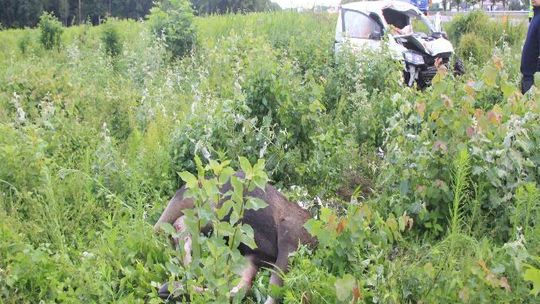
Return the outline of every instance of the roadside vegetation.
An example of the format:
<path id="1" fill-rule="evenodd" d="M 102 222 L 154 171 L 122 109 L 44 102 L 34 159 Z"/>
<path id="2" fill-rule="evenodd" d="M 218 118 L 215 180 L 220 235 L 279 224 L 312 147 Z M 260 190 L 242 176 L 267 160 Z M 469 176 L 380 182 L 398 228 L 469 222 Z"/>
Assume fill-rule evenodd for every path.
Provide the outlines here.
<path id="1" fill-rule="evenodd" d="M 425 92 L 402 85 L 400 65 L 377 53 L 334 58 L 332 50 L 335 15 L 281 12 L 195 17 L 155 9 L 151 14 L 169 14 L 153 23 L 110 19 L 101 26 L 82 25 L 65 29 L 46 14 L 38 28 L 0 31 L 0 274 L 0 303 L 161 303 L 155 287 L 170 279 L 209 286 L 209 292 L 200 296 L 200 302 L 222 301 L 230 281 L 236 279 L 237 252 L 216 238 L 201 238 L 199 256 L 206 266 L 182 267 L 180 252 L 173 251 L 166 237 L 153 234 L 152 226 L 178 186 L 195 176 L 241 168 L 269 180 L 315 216 L 306 226 L 319 240 L 318 250 L 303 249 L 296 253 L 282 289 L 268 290 L 268 276 L 260 275 L 243 303 L 262 303 L 269 293 L 291 303 L 537 303 L 540 284 L 540 89 L 523 96 L 518 92 L 520 52 L 526 26 L 493 22 L 488 30 L 481 26 L 484 16 L 466 15 L 444 25 L 466 63 L 467 73 L 458 79 L 442 70 Z M 193 25 L 179 30 L 173 26 L 175 20 Z M 243 239 L 249 243 L 249 229 L 241 228 Z M 204 194 L 198 212 L 204 211 Z"/>

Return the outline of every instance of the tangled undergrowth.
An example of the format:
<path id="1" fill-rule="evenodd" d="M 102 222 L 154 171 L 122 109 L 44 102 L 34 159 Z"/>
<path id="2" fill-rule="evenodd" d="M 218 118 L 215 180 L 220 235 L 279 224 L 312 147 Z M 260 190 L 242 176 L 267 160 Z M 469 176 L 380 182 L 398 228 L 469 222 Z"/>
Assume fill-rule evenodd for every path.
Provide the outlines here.
<path id="1" fill-rule="evenodd" d="M 168 54 L 166 37 L 155 37 L 145 22 L 109 20 L 105 28 L 86 25 L 64 29 L 61 43 L 51 51 L 40 46 L 38 29 L 0 31 L 0 65 L 0 303 L 40 302 L 159 303 L 155 286 L 173 277 L 184 277 L 221 287 L 218 277 L 207 277 L 198 269 L 185 269 L 179 264 L 180 254 L 170 248 L 167 240 L 154 235 L 151 227 L 182 180 L 178 172 L 196 173 L 202 164 L 210 166 L 229 160 L 233 169 L 265 158 L 264 169 L 272 183 L 315 215 L 308 227 L 321 243 L 315 252 L 303 249 L 296 253 L 282 289 L 267 290 L 267 276 L 259 275 L 244 303 L 262 303 L 269 293 L 282 298 L 285 303 L 536 303 L 540 289 L 539 191 L 540 173 L 540 91 L 534 90 L 523 97 L 518 91 L 520 42 L 524 35 L 497 45 L 489 56 L 467 62 L 467 73 L 459 78 L 439 73 L 430 89 L 420 91 L 402 86 L 400 65 L 379 54 L 346 55 L 336 61 L 332 52 L 334 16 L 321 14 L 269 13 L 261 14 L 215 16 L 195 19 L 197 43 L 189 55 L 174 59 Z M 206 294 L 203 301 L 222 299 L 223 293 Z M 208 259 L 216 253 L 202 249 L 201 256 Z M 107 44 L 107 35 L 114 38 L 114 48 Z M 226 244 L 215 243 L 216 251 Z"/>

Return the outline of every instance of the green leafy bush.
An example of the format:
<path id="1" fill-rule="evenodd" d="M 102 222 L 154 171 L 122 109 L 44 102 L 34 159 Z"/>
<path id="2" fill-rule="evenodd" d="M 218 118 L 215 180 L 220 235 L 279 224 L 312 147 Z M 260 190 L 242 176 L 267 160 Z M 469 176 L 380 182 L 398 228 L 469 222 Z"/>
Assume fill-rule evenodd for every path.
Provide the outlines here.
<path id="1" fill-rule="evenodd" d="M 465 14 L 460 14 L 454 17 L 445 27 L 450 38 L 457 47 L 458 53 L 462 54 L 464 58 L 468 58 L 468 53 L 472 53 L 475 59 L 480 59 L 487 60 L 490 56 L 482 55 L 482 50 L 486 54 L 491 54 L 495 47 L 501 47 L 507 44 L 514 46 L 520 45 L 527 30 L 522 23 L 513 23 L 506 20 L 506 22 L 498 22 L 492 19 L 485 13 L 480 10 L 475 10 Z M 475 36 L 469 35 L 474 33 Z M 463 46 L 464 50 L 460 50 Z"/>
<path id="2" fill-rule="evenodd" d="M 32 45 L 32 37 L 30 34 L 26 33 L 19 39 L 17 44 L 19 49 L 22 54 L 26 54 L 33 46 Z"/>
<path id="3" fill-rule="evenodd" d="M 102 28 L 85 25 L 66 28 L 62 37 L 65 47 L 54 53 L 26 48 L 32 56 L 22 55 L 17 42 L 40 31 L 12 30 L 0 31 L 0 83 L 0 253 L 0 303 L 64 302 L 69 303 L 160 303 L 155 288 L 169 277 L 184 279 L 195 284 L 195 275 L 217 292 L 197 298 L 201 301 L 226 298 L 223 278 L 238 278 L 210 259 L 208 269 L 180 267 L 180 253 L 171 249 L 167 239 L 154 235 L 151 227 L 176 189 L 184 183 L 176 172 L 197 171 L 194 155 L 203 155 L 205 161 L 231 159 L 231 167 L 242 167 L 237 155 L 246 155 L 251 163 L 263 157 L 270 180 L 288 197 L 313 211 L 312 231 L 321 239 L 317 252 L 298 251 L 283 288 L 268 290 L 268 276 L 259 276 L 245 303 L 262 303 L 266 294 L 280 294 L 286 302 L 336 303 L 361 302 L 394 303 L 536 303 L 540 224 L 538 199 L 540 130 L 539 89 L 523 96 L 518 92 L 521 43 L 510 43 L 509 37 L 524 35 L 521 27 L 494 21 L 492 38 L 485 27 L 473 33 L 495 44 L 489 63 L 467 64 L 467 74 L 458 79 L 440 72 L 432 87 L 419 91 L 402 86 L 400 64 L 376 55 L 351 56 L 336 64 L 331 47 L 336 15 L 277 12 L 266 14 L 230 15 L 194 18 L 200 48 L 181 60 L 165 61 L 167 40 L 153 38 L 143 23 L 121 19 L 113 23 L 123 39 L 129 40 L 114 64 L 100 51 Z M 201 247 L 202 258 L 216 258 L 209 248 L 214 245 L 227 252 L 222 239 L 208 240 Z"/>
<path id="4" fill-rule="evenodd" d="M 229 302 L 233 300 L 229 292 L 239 281 L 238 272 L 245 266 L 245 262 L 237 247 L 242 243 L 255 250 L 254 230 L 248 225 L 241 222 L 246 210 L 256 210 L 267 206 L 266 202 L 258 198 L 247 196 L 250 192 L 256 189 L 264 189 L 269 178 L 264 171 L 264 160 L 260 160 L 255 164 L 251 165 L 247 158 L 239 157 L 238 161 L 244 176 L 235 175 L 235 171 L 229 166 L 230 162 L 226 160 L 222 162 L 212 160 L 204 167 L 199 157 L 195 159 L 198 174 L 194 175 L 186 171 L 178 173 L 186 184 L 186 197 L 192 198 L 194 202 L 194 208 L 189 210 L 183 210 L 186 228 L 186 232 L 176 232 L 172 226 L 166 224 L 164 228 L 180 239 L 188 232 L 192 239 L 192 262 L 187 265 L 178 265 L 178 259 L 174 258 L 167 264 L 170 275 L 170 281 L 181 281 L 186 290 L 192 290 L 196 286 L 205 286 L 205 291 L 199 294 L 195 293 L 190 294 L 191 301 L 196 303 L 219 302 Z M 207 227 L 210 223 L 214 229 L 211 235 L 207 236 L 203 234 L 202 227 Z M 231 186 L 231 192 L 220 193 L 220 189 L 229 181 Z M 241 296 L 236 294 L 233 302 L 238 302 Z M 206 178 L 207 173 L 211 174 L 211 178 Z M 226 244 L 224 237 L 229 240 Z M 181 243 L 179 248 L 185 247 Z M 222 206 L 217 204 L 223 202 Z"/>
<path id="5" fill-rule="evenodd" d="M 461 14 L 456 16 L 450 23 L 446 25 L 447 32 L 451 39 L 457 44 L 460 40 L 462 35 L 469 33 L 484 33 L 486 39 L 491 39 L 490 32 L 491 34 L 492 30 L 488 30 L 491 24 L 491 22 L 488 15 L 483 12 L 479 10 L 474 11 L 466 14 Z"/>
<path id="6" fill-rule="evenodd" d="M 318 239 L 319 243 L 316 251 L 312 253 L 301 251 L 294 256 L 293 269 L 285 278 L 286 286 L 282 292 L 287 301 L 296 302 L 304 300 L 308 300 L 314 303 L 328 302 L 337 303 L 347 303 L 361 299 L 369 302 L 374 301 L 382 295 L 383 291 L 377 288 L 379 274 L 382 270 L 382 263 L 395 245 L 403 242 L 402 233 L 408 229 L 412 223 L 411 219 L 406 214 L 398 218 L 391 214 L 385 219 L 374 210 L 370 204 L 361 204 L 351 201 L 344 215 L 339 216 L 329 208 L 322 208 L 318 219 L 310 219 L 305 226 L 308 231 Z"/>
<path id="7" fill-rule="evenodd" d="M 40 39 L 41 43 L 45 49 L 50 50 L 54 48 L 60 49 L 61 43 L 61 38 L 63 31 L 62 23 L 52 14 L 45 11 L 40 17 L 39 25 L 40 31 Z"/>
<path id="8" fill-rule="evenodd" d="M 181 58 L 190 52 L 196 43 L 196 32 L 193 23 L 194 14 L 189 1 L 183 0 L 165 0 L 156 3 L 158 5 L 152 8 L 148 17 L 148 21 L 153 34 L 165 40 L 167 48 L 175 58 Z"/>
<path id="9" fill-rule="evenodd" d="M 535 122 L 539 114 L 537 105 L 528 101 L 526 107 L 515 103 L 521 103 L 516 95 L 516 87 L 510 85 L 502 63 L 498 58 L 493 63 L 483 68 L 483 80 L 462 85 L 445 82 L 435 84 L 432 94 L 414 101 L 404 103 L 393 118 L 388 129 L 387 156 L 390 187 L 406 202 L 394 207 L 397 214 L 404 211 L 417 216 L 417 223 L 436 235 L 444 232 L 448 216 L 448 207 L 453 198 L 453 191 L 451 187 L 451 162 L 462 149 L 467 149 L 471 156 L 471 177 L 473 185 L 469 193 L 466 205 L 474 206 L 474 201 L 480 201 L 482 210 L 490 212 L 485 215 L 485 232 L 506 241 L 510 236 L 511 227 L 509 221 L 513 212 L 514 196 L 518 187 L 522 184 L 530 181 L 539 182 L 537 138 L 528 134 L 537 134 L 540 126 Z M 500 92 L 493 106 L 492 101 L 486 102 L 485 98 L 492 95 L 483 95 L 493 90 Z"/>
<path id="10" fill-rule="evenodd" d="M 458 52 L 461 58 L 472 60 L 474 62 L 482 63 L 486 61 L 490 56 L 493 50 L 489 47 L 489 43 L 483 38 L 474 33 L 468 33 L 461 36 Z"/>
<path id="11" fill-rule="evenodd" d="M 115 57 L 119 55 L 122 51 L 122 43 L 117 29 L 113 20 L 109 19 L 102 27 L 101 40 L 105 47 L 105 52 L 108 56 Z"/>

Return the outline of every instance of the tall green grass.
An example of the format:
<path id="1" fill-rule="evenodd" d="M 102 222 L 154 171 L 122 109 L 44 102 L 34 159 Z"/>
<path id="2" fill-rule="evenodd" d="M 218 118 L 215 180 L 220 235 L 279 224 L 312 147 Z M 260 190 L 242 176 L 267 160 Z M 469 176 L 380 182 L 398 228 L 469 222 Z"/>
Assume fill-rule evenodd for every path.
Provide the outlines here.
<path id="1" fill-rule="evenodd" d="M 100 37 L 104 28 L 84 25 L 64 29 L 60 51 L 46 51 L 40 46 L 36 29 L 0 31 L 0 156 L 0 301 L 5 303 L 38 302 L 158 302 L 155 286 L 171 277 L 180 255 L 169 247 L 167 239 L 153 235 L 152 226 L 181 181 L 176 172 L 196 170 L 193 158 L 231 160 L 235 168 L 240 154 L 252 160 L 264 157 L 270 178 L 286 195 L 314 211 L 325 213 L 324 224 L 332 225 L 330 213 L 338 214 L 349 235 L 328 249 L 320 248 L 316 256 L 300 253 L 283 290 L 285 300 L 309 297 L 333 303 L 338 300 L 335 282 L 356 283 L 365 300 L 391 303 L 457 301 L 468 295 L 469 302 L 493 300 L 533 302 L 520 267 L 538 247 L 535 196 L 531 186 L 516 194 L 521 182 L 537 183 L 538 145 L 537 102 L 514 98 L 520 59 L 507 48 L 496 49 L 505 69 L 474 65 L 462 79 L 449 76 L 423 93 L 401 86 L 401 66 L 376 53 L 335 60 L 332 50 L 335 15 L 277 13 L 217 16 L 195 19 L 199 44 L 192 55 L 179 60 L 169 60 L 163 40 L 152 38 L 145 22 L 111 20 L 122 43 L 122 52 L 112 59 Z M 470 144 L 470 172 L 462 161 L 452 179 L 451 166 L 459 141 Z M 267 294 L 266 279 L 259 277 L 246 303 L 261 303 Z M 468 138 L 467 127 L 496 122 L 499 107 L 505 110 L 502 123 Z M 526 244 L 506 234 L 490 235 L 502 231 L 517 231 L 517 223 L 523 224 Z M 450 251 L 442 232 L 469 237 L 465 242 L 457 241 Z M 348 288 L 339 288 L 339 298 L 349 298 Z M 509 293 L 500 284 L 506 277 L 513 291 Z M 503 190 L 512 195 L 496 206 L 504 196 Z M 503 150 L 506 157 L 492 158 Z M 486 263 L 487 272 L 478 262 Z"/>

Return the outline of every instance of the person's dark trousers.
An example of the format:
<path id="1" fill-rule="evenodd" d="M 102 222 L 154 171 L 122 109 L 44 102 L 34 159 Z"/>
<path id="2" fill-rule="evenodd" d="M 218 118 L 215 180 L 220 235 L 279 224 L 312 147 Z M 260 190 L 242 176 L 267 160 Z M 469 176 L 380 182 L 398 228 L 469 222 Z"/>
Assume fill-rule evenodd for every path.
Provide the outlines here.
<path id="1" fill-rule="evenodd" d="M 527 75 L 526 77 L 524 74 L 521 83 L 521 90 L 522 94 L 524 94 L 531 88 L 534 83 L 534 75 Z"/>

